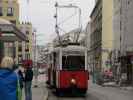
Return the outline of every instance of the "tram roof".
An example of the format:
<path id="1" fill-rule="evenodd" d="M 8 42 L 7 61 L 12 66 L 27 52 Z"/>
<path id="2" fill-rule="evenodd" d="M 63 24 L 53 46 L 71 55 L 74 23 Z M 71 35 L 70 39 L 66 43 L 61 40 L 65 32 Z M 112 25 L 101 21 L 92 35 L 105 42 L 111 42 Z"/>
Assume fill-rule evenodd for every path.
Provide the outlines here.
<path id="1" fill-rule="evenodd" d="M 83 51 L 87 50 L 87 48 L 83 46 L 75 45 L 68 45 L 70 46 L 62 47 L 58 47 L 54 48 L 53 52 L 57 52 L 62 49 L 62 51 Z"/>

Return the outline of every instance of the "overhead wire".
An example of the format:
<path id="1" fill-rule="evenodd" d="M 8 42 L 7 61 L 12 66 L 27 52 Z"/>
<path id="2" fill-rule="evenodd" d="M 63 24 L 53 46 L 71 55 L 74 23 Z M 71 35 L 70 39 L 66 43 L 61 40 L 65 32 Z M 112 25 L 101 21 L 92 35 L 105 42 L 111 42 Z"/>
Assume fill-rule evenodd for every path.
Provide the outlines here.
<path id="1" fill-rule="evenodd" d="M 76 15 L 76 10 L 75 13 L 74 13 L 66 18 L 62 21 L 59 23 L 57 24 L 59 25 L 64 23 L 70 19 L 74 16 Z"/>

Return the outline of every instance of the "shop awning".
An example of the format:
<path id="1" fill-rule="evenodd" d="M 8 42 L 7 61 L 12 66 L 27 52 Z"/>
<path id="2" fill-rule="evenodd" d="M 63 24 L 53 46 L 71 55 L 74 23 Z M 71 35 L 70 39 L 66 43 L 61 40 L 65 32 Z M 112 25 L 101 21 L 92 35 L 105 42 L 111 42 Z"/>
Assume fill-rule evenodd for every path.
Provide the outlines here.
<path id="1" fill-rule="evenodd" d="M 26 35 L 19 30 L 16 26 L 9 22 L 3 19 L 0 19 L 0 40 L 6 42 L 21 41 L 27 41 L 28 39 Z"/>

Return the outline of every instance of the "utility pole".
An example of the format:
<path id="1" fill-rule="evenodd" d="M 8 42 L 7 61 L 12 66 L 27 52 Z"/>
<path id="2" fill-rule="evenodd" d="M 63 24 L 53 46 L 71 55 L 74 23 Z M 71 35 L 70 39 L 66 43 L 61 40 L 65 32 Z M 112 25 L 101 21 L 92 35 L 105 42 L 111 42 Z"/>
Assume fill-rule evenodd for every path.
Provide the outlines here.
<path id="1" fill-rule="evenodd" d="M 56 12 L 55 16 L 54 16 L 56 20 L 55 31 L 58 37 L 59 43 L 62 47 L 62 43 L 61 38 L 59 34 L 58 19 L 58 3 L 56 1 L 55 8 L 56 8 Z"/>

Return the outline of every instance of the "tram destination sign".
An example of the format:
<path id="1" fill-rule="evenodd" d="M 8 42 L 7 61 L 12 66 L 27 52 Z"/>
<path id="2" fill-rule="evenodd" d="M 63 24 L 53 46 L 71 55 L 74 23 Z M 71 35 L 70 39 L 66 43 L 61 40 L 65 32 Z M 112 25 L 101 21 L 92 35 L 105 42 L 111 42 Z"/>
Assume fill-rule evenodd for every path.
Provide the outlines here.
<path id="1" fill-rule="evenodd" d="M 64 50 L 63 55 L 83 55 L 81 56 L 85 55 L 85 52 L 81 51 L 65 51 Z"/>

